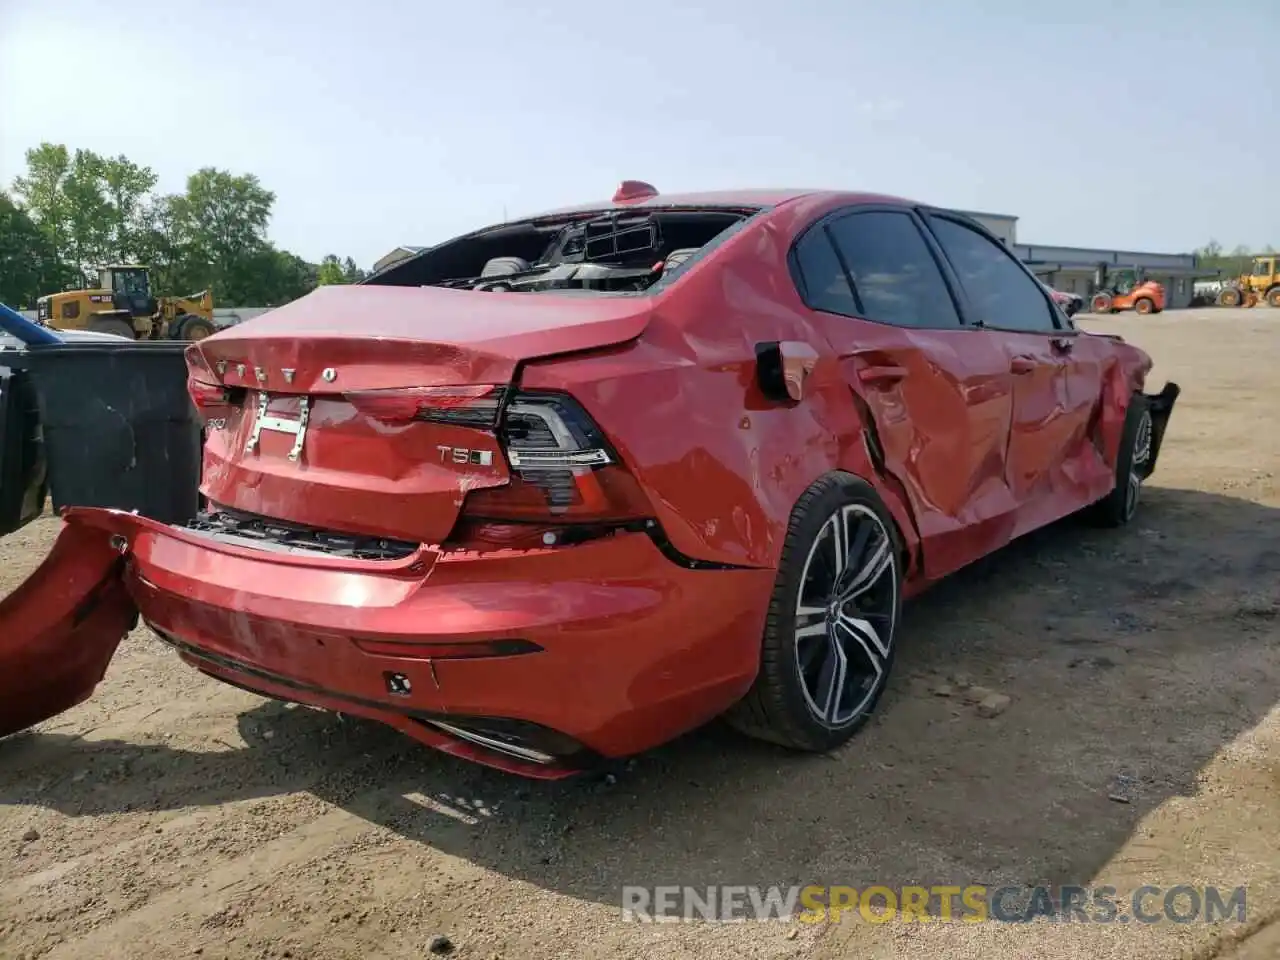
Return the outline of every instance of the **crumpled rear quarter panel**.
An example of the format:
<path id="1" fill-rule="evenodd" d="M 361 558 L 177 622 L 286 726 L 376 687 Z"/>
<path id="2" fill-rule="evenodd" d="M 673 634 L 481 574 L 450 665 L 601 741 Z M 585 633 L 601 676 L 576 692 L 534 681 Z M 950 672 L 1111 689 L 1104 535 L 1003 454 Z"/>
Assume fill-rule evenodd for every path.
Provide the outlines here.
<path id="1" fill-rule="evenodd" d="M 690 557 L 721 563 L 768 567 L 777 566 L 791 512 L 804 490 L 825 473 L 840 468 L 879 484 L 865 448 L 860 421 L 832 350 L 801 309 L 786 266 L 791 212 L 732 239 L 719 251 L 717 269 L 693 272 L 655 300 L 654 312 L 644 335 L 635 344 L 596 355 L 528 364 L 521 377 L 522 387 L 569 390 L 599 423 L 644 487 L 673 546 Z M 801 402 L 792 406 L 765 399 L 756 382 L 756 343 L 796 339 L 811 344 L 819 355 Z M 894 492 L 880 491 L 910 543 L 913 538 L 909 517 Z"/>

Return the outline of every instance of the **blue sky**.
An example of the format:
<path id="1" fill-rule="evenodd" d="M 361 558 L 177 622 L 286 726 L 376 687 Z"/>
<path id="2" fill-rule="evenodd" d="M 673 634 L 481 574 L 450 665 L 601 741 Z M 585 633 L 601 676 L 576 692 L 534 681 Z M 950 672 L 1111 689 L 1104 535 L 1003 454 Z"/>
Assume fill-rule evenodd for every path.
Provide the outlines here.
<path id="1" fill-rule="evenodd" d="M 311 259 L 332 251 L 367 264 L 398 244 L 428 244 L 510 216 L 607 197 L 621 178 L 647 179 L 663 191 L 740 186 L 813 186 L 876 190 L 969 209 L 1017 214 L 1022 241 L 1163 251 L 1186 251 L 1214 237 L 1226 246 L 1280 244 L 1280 80 L 1275 57 L 1280 7 L 1274 0 L 1074 0 L 1070 2 L 797 0 L 789 4 L 747 0 L 648 0 L 638 3 L 277 0 L 0 0 L 0 184 L 21 171 L 24 150 L 44 139 L 127 156 L 158 171 L 161 189 L 180 190 L 187 174 L 205 164 L 256 174 L 277 194 L 272 240 Z"/>

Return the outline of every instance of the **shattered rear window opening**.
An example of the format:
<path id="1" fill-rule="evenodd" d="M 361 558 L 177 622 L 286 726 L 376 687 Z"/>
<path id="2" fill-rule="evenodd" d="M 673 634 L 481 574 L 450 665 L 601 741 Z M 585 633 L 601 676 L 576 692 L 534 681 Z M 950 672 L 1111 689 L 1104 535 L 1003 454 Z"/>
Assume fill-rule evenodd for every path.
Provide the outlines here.
<path id="1" fill-rule="evenodd" d="M 757 208 L 640 209 L 578 213 L 555 219 L 532 220 L 496 226 L 451 240 L 401 261 L 364 282 L 375 285 L 434 286 L 489 292 L 543 292 L 607 294 L 638 294 L 655 292 L 673 281 L 695 262 L 765 210 Z"/>

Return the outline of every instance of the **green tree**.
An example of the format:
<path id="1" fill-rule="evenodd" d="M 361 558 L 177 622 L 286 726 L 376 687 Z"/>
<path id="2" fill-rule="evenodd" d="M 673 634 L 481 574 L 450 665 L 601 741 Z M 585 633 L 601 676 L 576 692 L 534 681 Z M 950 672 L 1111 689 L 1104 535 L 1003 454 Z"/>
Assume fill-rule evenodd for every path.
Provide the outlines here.
<path id="1" fill-rule="evenodd" d="M 267 246 L 254 255 L 248 267 L 242 299 L 237 301 L 221 300 L 228 305 L 280 306 L 313 290 L 317 284 L 317 267 L 292 253 Z"/>
<path id="2" fill-rule="evenodd" d="M 137 165 L 124 156 L 101 160 L 101 176 L 110 214 L 108 245 L 110 258 L 119 262 L 126 262 L 143 259 L 140 255 L 145 246 L 149 225 L 147 217 L 149 210 L 148 195 L 157 183 L 158 177 L 150 168 Z"/>
<path id="3" fill-rule="evenodd" d="M 321 267 L 271 245 L 266 236 L 275 197 L 255 176 L 206 167 L 190 175 L 183 194 L 155 195 L 156 173 L 122 156 L 105 158 L 89 150 L 69 151 L 65 145 L 44 143 L 26 152 L 27 171 L 13 183 L 17 201 L 1 210 L 9 231 L 0 241 L 0 250 L 31 248 L 36 263 L 24 272 L 10 267 L 14 280 L 2 289 L 29 300 L 30 271 L 38 272 L 43 293 L 80 285 L 93 278 L 92 268 L 107 262 L 138 262 L 151 266 L 153 290 L 160 296 L 185 295 L 212 288 L 216 303 L 229 306 L 280 305 L 311 291 L 321 281 Z M 353 283 L 366 276 L 350 258 L 331 257 L 322 265 L 326 282 Z"/>
<path id="4" fill-rule="evenodd" d="M 63 186 L 67 213 L 67 235 L 62 255 L 88 279 L 96 274 L 96 268 L 108 259 L 111 225 L 111 210 L 105 195 L 103 174 L 104 168 L 102 159 L 92 151 L 76 150 Z"/>
<path id="5" fill-rule="evenodd" d="M 237 175 L 210 167 L 201 169 L 189 177 L 186 192 L 170 199 L 168 209 L 173 243 L 177 245 L 191 279 L 200 278 L 200 287 L 212 287 L 216 301 L 234 304 L 249 304 L 247 296 L 254 284 L 252 269 L 262 263 L 262 254 L 270 248 L 265 236 L 275 197 L 253 174 Z"/>
<path id="6" fill-rule="evenodd" d="M 68 204 L 65 187 L 71 167 L 70 157 L 66 146 L 44 142 L 35 148 L 27 150 L 25 156 L 27 167 L 26 175 L 15 179 L 13 186 L 14 193 L 33 221 L 50 241 L 60 256 L 65 254 L 68 242 Z"/>
<path id="7" fill-rule="evenodd" d="M 358 267 L 354 260 L 350 257 L 346 257 L 343 261 L 343 266 L 342 266 L 345 282 L 350 283 L 357 283 L 363 280 L 367 277 L 367 272 Z"/>
<path id="8" fill-rule="evenodd" d="M 18 308 L 32 308 L 37 297 L 60 290 L 69 279 L 67 268 L 59 259 L 53 241 L 22 208 L 18 206 L 4 193 L 0 191 L 0 302 Z"/>
<path id="9" fill-rule="evenodd" d="M 171 196 L 152 196 L 140 205 L 137 217 L 137 231 L 135 239 L 135 256 L 138 262 L 148 265 L 151 270 L 153 292 L 158 296 L 177 296 L 196 292 L 204 278 L 203 272 L 193 270 L 187 258 L 187 249 L 180 238 L 174 212 L 175 198 Z"/>
<path id="10" fill-rule="evenodd" d="M 53 243 L 60 258 L 76 267 L 88 279 L 94 275 L 96 267 L 106 262 L 134 260 L 146 244 L 144 215 L 147 195 L 156 183 L 156 175 L 149 168 L 137 166 L 125 157 L 104 158 L 86 149 L 70 153 L 65 146 L 45 143 L 27 152 L 27 174 L 14 181 L 14 189 L 31 216 Z"/>
<path id="11" fill-rule="evenodd" d="M 319 265 L 317 277 L 318 285 L 324 285 L 343 284 L 348 282 L 342 263 L 336 255 L 329 254 L 324 257 Z"/>
<path id="12" fill-rule="evenodd" d="M 1212 239 L 1209 243 L 1195 251 L 1199 264 L 1209 269 L 1218 271 L 1221 278 L 1225 280 L 1251 272 L 1254 254 L 1246 245 L 1238 245 L 1229 252 L 1224 252 L 1223 245 Z"/>
<path id="13" fill-rule="evenodd" d="M 367 277 L 366 272 L 360 268 L 351 257 L 341 258 L 333 254 L 327 254 L 318 266 L 317 281 L 319 285 L 344 284 L 358 283 Z"/>

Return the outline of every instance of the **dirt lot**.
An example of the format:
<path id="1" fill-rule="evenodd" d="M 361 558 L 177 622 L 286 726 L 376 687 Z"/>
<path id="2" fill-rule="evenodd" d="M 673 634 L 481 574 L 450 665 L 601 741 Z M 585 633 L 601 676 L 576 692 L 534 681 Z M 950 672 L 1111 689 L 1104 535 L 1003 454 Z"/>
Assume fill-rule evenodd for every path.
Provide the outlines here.
<path id="1" fill-rule="evenodd" d="M 618 780 L 533 784 L 450 760 L 374 725 L 266 701 L 200 677 L 141 629 L 126 642 L 94 700 L 35 731 L 0 743 L 0 957 L 173 957 L 422 958 L 433 935 L 451 936 L 457 957 L 792 957 L 839 958 L 1272 957 L 1280 955 L 1280 585 L 1280 433 L 1275 420 L 1280 311 L 1187 311 L 1105 322 L 1154 353 L 1158 375 L 1179 379 L 1185 389 L 1140 518 L 1125 532 L 1101 532 L 1071 522 L 1033 536 L 946 583 L 908 609 L 896 676 L 876 721 L 836 756 L 799 758 L 710 729 L 640 759 Z M 618 920 L 622 884 L 1013 884 L 1040 883 L 1249 885 L 1246 925 L 870 924 L 635 925 Z M 56 530 L 48 519 L 0 543 L 0 591 L 36 564 Z M 936 685 L 958 674 L 1013 698 L 1004 714 L 986 719 Z"/>

